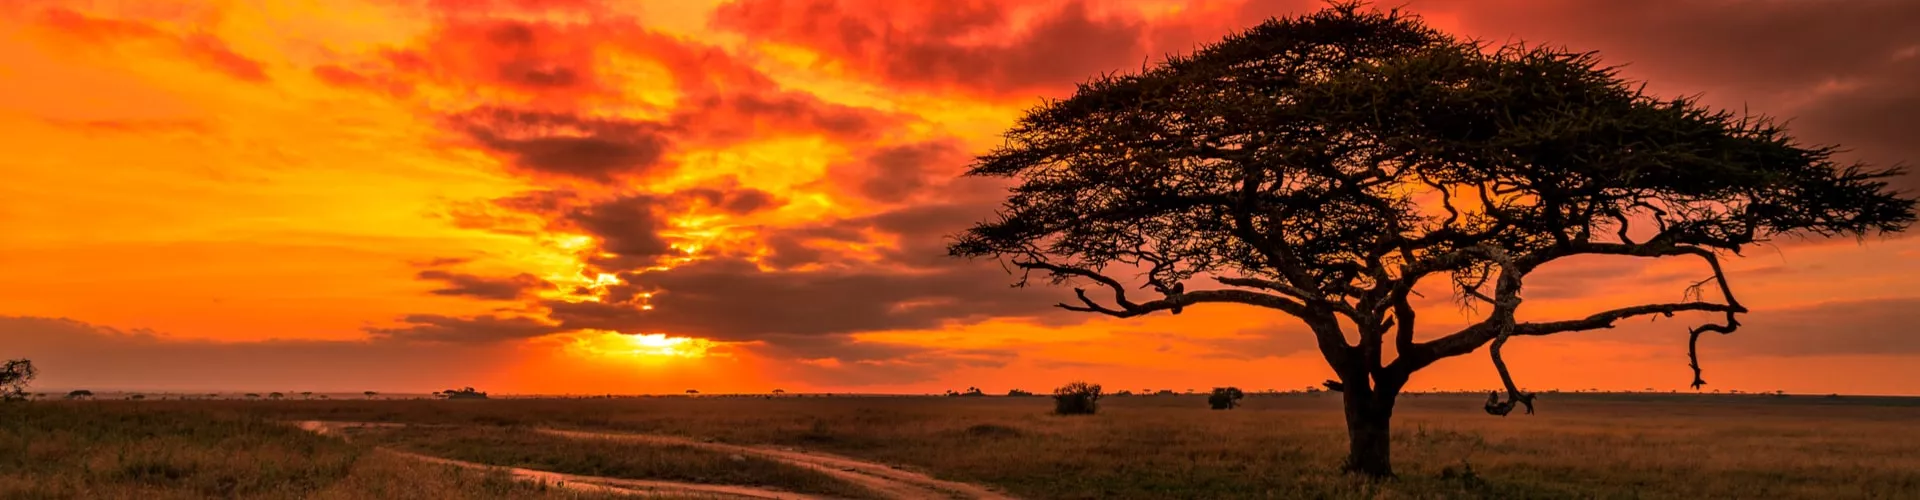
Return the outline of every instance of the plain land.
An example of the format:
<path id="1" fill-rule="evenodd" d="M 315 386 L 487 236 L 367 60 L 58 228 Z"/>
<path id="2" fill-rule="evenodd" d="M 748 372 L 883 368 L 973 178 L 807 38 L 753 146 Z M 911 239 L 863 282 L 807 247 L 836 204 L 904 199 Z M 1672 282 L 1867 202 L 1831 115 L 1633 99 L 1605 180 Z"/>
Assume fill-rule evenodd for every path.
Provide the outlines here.
<path id="1" fill-rule="evenodd" d="M 692 440 L 836 454 L 989 488 L 1021 498 L 1920 498 L 1920 399 L 1847 396 L 1542 394 L 1536 415 L 1489 416 L 1480 411 L 1481 395 L 1402 396 L 1394 421 L 1396 480 L 1375 483 L 1335 472 L 1347 446 L 1337 394 L 1250 395 L 1238 410 L 1209 411 L 1202 395 L 1108 397 L 1093 416 L 1055 416 L 1046 397 L 652 397 L 595 399 L 176 401 L 41 401 L 0 405 L 0 498 L 571 498 L 586 494 L 512 480 L 503 474 L 411 461 L 387 449 L 493 465 L 618 478 L 743 485 L 836 498 L 884 496 L 802 467 L 689 447 L 569 439 L 535 431 L 553 429 L 677 436 Z M 407 423 L 409 427 L 356 429 L 349 440 L 305 432 L 288 423 L 307 420 Z"/>

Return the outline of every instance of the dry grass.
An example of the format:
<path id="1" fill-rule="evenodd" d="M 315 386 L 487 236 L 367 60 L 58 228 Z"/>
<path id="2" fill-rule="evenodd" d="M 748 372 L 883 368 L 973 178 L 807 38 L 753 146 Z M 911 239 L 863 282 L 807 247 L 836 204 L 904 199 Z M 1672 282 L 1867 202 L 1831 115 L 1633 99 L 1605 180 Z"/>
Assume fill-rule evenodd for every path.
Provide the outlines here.
<path id="1" fill-rule="evenodd" d="M 569 438 L 543 435 L 526 428 L 413 426 L 393 428 L 352 428 L 353 439 L 427 455 L 484 464 L 590 476 L 752 486 L 843 498 L 874 498 L 868 490 L 816 471 L 753 456 L 737 456 L 684 446 Z"/>
<path id="2" fill-rule="evenodd" d="M 28 404 L 0 404 L 0 499 L 136 499 L 145 500 L 221 498 L 294 499 L 491 498 L 601 498 L 543 489 L 540 485 L 516 482 L 504 476 L 408 461 L 257 418 L 209 413 L 179 408 L 160 409 L 129 405 L 40 402 Z"/>
<path id="3" fill-rule="evenodd" d="M 672 434 L 746 444 L 781 444 L 900 464 L 946 479 L 995 485 L 1026 498 L 1914 498 L 1920 487 L 1920 402 L 1902 399 L 1741 396 L 1646 396 L 1542 395 L 1539 414 L 1499 418 L 1481 414 L 1476 396 L 1418 396 L 1403 398 L 1395 423 L 1397 480 L 1376 485 L 1334 473 L 1346 445 L 1336 395 L 1249 396 L 1245 407 L 1230 411 L 1208 411 L 1203 396 L 1116 397 L 1103 400 L 1100 415 L 1054 416 L 1047 398 L 678 398 L 452 401 L 98 402 L 87 408 L 141 407 L 153 412 L 189 411 L 276 418 L 391 421 L 500 426 L 543 426 Z"/>

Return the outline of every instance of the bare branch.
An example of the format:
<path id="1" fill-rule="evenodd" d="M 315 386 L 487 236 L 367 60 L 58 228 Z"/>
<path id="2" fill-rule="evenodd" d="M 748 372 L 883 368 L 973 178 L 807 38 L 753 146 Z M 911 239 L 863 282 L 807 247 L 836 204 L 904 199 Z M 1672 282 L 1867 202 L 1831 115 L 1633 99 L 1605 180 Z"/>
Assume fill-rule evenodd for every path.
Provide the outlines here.
<path id="1" fill-rule="evenodd" d="M 1084 289 L 1076 288 L 1075 293 L 1082 305 L 1056 304 L 1059 308 L 1071 311 L 1098 313 L 1116 317 L 1133 317 L 1163 310 L 1177 311 L 1187 306 L 1200 303 L 1237 303 L 1277 309 L 1297 317 L 1306 317 L 1306 306 L 1285 297 L 1239 289 L 1201 290 L 1170 294 L 1160 299 L 1144 302 L 1134 302 L 1126 297 L 1126 288 L 1116 280 L 1087 269 L 1032 261 L 1015 261 L 1014 265 L 1021 268 L 1042 270 L 1059 277 L 1080 277 L 1090 279 L 1111 289 L 1114 294 L 1113 300 L 1117 308 L 1104 306 L 1091 298 Z"/>

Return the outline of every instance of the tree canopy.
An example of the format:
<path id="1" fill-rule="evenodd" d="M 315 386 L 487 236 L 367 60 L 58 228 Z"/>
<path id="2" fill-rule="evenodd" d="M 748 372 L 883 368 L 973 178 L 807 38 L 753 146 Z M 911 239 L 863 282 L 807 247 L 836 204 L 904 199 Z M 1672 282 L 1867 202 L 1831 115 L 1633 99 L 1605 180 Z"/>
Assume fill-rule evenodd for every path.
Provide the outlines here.
<path id="1" fill-rule="evenodd" d="M 39 373 L 30 360 L 26 359 L 13 359 L 5 362 L 4 366 L 0 366 L 0 400 L 11 401 L 25 399 L 29 396 L 26 389 Z"/>
<path id="2" fill-rule="evenodd" d="M 1904 230 L 1914 219 L 1914 200 L 1887 188 L 1898 169 L 1839 163 L 1833 147 L 1800 145 L 1775 120 L 1709 109 L 1693 98 L 1656 98 L 1590 53 L 1547 46 L 1490 46 L 1430 29 L 1415 16 L 1343 4 L 1305 16 L 1277 19 L 1133 74 L 1105 75 L 1081 85 L 1073 96 L 1033 108 L 1006 133 L 1004 145 L 979 158 L 968 174 L 1018 180 L 999 214 L 957 236 L 950 254 L 999 259 L 1020 271 L 1019 286 L 1036 272 L 1053 282 L 1091 283 L 1106 290 L 1096 296 L 1079 287 L 1066 310 L 1130 317 L 1207 303 L 1240 303 L 1274 309 L 1304 320 L 1350 397 L 1391 399 L 1409 374 L 1440 359 L 1471 352 L 1488 343 L 1510 400 L 1532 405 L 1510 378 L 1498 350 L 1508 337 L 1606 328 L 1627 317 L 1694 311 L 1718 313 L 1721 319 L 1691 329 L 1690 347 L 1705 332 L 1732 333 L 1744 312 L 1717 259 L 1784 235 L 1863 235 Z M 1526 275 L 1550 261 L 1591 254 L 1702 259 L 1712 276 L 1699 284 L 1719 294 L 1720 301 L 1692 292 L 1686 301 L 1632 306 L 1562 321 L 1516 322 Z M 1426 279 L 1449 279 L 1458 301 L 1483 310 L 1482 320 L 1460 331 L 1418 342 L 1410 295 Z M 1390 333 L 1397 357 L 1383 364 L 1382 351 Z M 1186 283 L 1196 277 L 1221 286 L 1189 290 Z M 1692 348 L 1695 387 L 1704 383 Z"/>

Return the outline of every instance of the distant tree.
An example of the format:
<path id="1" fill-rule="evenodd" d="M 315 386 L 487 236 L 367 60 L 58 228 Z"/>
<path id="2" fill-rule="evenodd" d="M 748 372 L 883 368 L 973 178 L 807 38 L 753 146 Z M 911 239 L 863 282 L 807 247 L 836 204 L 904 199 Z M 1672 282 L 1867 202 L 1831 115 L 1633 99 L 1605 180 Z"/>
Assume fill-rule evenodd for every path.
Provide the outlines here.
<path id="1" fill-rule="evenodd" d="M 303 399 L 311 399 L 314 392 L 308 391 L 304 391 L 299 393 Z"/>
<path id="2" fill-rule="evenodd" d="M 284 394 L 280 392 L 272 392 L 268 394 L 268 398 L 275 400 L 283 399 Z"/>
<path id="3" fill-rule="evenodd" d="M 1395 398 L 1412 374 L 1438 361 L 1486 348 L 1507 395 L 1488 412 L 1505 416 L 1518 403 L 1532 410 L 1533 396 L 1517 387 L 1500 354 L 1509 338 L 1603 329 L 1630 318 L 1691 312 L 1713 313 L 1718 321 L 1688 329 L 1693 386 L 1702 386 L 1696 346 L 1701 333 L 1734 333 L 1747 309 L 1736 300 L 1719 258 L 1781 235 L 1861 235 L 1905 230 L 1914 219 L 1914 200 L 1887 187 L 1900 170 L 1836 163 L 1832 148 L 1801 146 L 1775 121 L 1708 109 L 1692 99 L 1658 99 L 1599 63 L 1598 56 L 1548 45 L 1491 47 L 1434 30 L 1413 16 L 1342 3 L 1309 15 L 1273 20 L 1134 74 L 1098 76 L 1070 96 L 1030 109 L 1007 133 L 1003 146 L 979 158 L 968 174 L 1016 180 L 1001 213 L 954 238 L 951 255 L 1000 259 L 1026 278 L 1088 282 L 1109 293 L 1101 301 L 1082 288 L 1063 309 L 1128 318 L 1217 302 L 1264 307 L 1300 319 L 1341 383 L 1349 437 L 1346 471 L 1376 477 L 1390 476 L 1390 422 Z M 1589 255 L 1698 258 L 1712 274 L 1680 302 L 1633 305 L 1563 321 L 1518 322 L 1524 281 L 1544 264 Z M 1484 307 L 1477 322 L 1452 333 L 1416 342 L 1415 287 L 1428 278 L 1447 278 L 1462 304 Z M 1148 298 L 1113 276 L 1142 275 Z M 1186 280 L 1204 278 L 1224 288 L 1188 290 Z"/>
<path id="4" fill-rule="evenodd" d="M 695 395 L 699 394 L 699 391 L 693 389 L 689 389 L 684 392 L 689 395 Z"/>
<path id="5" fill-rule="evenodd" d="M 1113 394 L 1113 396 L 1131 396 L 1135 394 L 1132 390 L 1120 390 Z"/>
<path id="6" fill-rule="evenodd" d="M 1033 396 L 1034 394 L 1028 391 L 1017 389 L 1012 389 L 1008 392 L 1007 396 L 1014 397 L 1024 397 Z"/>
<path id="7" fill-rule="evenodd" d="M 443 398 L 448 399 L 488 399 L 487 393 L 478 391 L 472 387 L 466 387 L 459 389 L 452 389 L 443 391 L 440 393 Z"/>
<path id="8" fill-rule="evenodd" d="M 966 391 L 960 395 L 962 396 L 977 397 L 981 396 L 985 396 L 984 392 L 980 388 L 976 387 L 968 387 Z"/>
<path id="9" fill-rule="evenodd" d="M 245 398 L 250 400 L 259 399 L 261 396 L 257 393 L 248 393 L 244 395 Z"/>
<path id="10" fill-rule="evenodd" d="M 1177 395 L 1177 393 L 1170 389 L 1163 389 L 1154 393 L 1154 395 L 1164 396 Z"/>
<path id="11" fill-rule="evenodd" d="M 74 390 L 69 392 L 66 397 L 68 399 L 84 399 L 93 397 L 94 395 L 91 391 L 82 389 L 83 390 Z"/>
<path id="12" fill-rule="evenodd" d="M 368 399 L 372 399 L 374 397 L 379 394 L 375 391 L 364 391 L 363 396 Z"/>
<path id="13" fill-rule="evenodd" d="M 9 401 L 24 400 L 27 396 L 26 388 L 37 377 L 38 371 L 29 359 L 14 359 L 6 362 L 0 369 L 0 400 Z"/>
<path id="14" fill-rule="evenodd" d="M 1097 402 L 1101 397 L 1101 385 L 1075 381 L 1065 385 L 1055 390 L 1053 395 L 1056 404 L 1055 413 L 1063 415 L 1092 414 L 1096 413 L 1098 408 Z"/>
<path id="15" fill-rule="evenodd" d="M 949 389 L 944 392 L 944 395 L 948 397 L 956 397 L 960 395 L 960 393 L 956 391 Z"/>
<path id="16" fill-rule="evenodd" d="M 771 393 L 777 395 L 781 394 L 785 394 L 787 392 L 783 389 L 774 389 Z"/>
<path id="17" fill-rule="evenodd" d="M 1208 403 L 1211 408 L 1215 410 L 1229 410 L 1239 405 L 1239 401 L 1246 396 L 1238 387 L 1217 387 L 1213 388 L 1208 398 Z"/>

